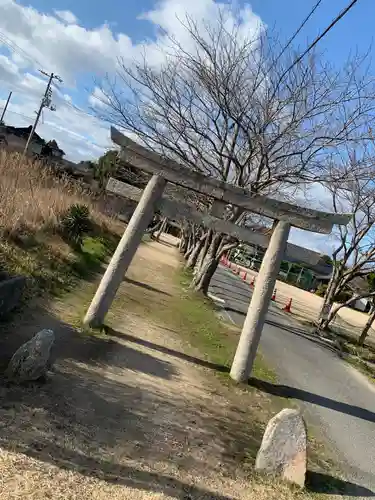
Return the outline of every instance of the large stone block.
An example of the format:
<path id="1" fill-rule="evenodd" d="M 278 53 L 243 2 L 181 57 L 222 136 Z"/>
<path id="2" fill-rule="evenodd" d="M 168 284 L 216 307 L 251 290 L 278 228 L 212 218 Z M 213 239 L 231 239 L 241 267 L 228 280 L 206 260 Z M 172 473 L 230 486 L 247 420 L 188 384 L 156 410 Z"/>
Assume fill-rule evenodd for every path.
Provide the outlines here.
<path id="1" fill-rule="evenodd" d="M 50 355 L 51 349 L 55 338 L 53 330 L 45 330 L 39 332 L 30 340 L 24 344 L 15 352 L 10 361 L 5 374 L 8 379 L 17 382 L 33 381 L 45 376 L 50 366 Z"/>
<path id="2" fill-rule="evenodd" d="M 5 279 L 0 282 L 0 317 L 5 315 L 14 309 L 20 302 L 23 290 L 26 283 L 26 278 L 22 277 L 12 277 L 14 278 Z"/>
<path id="3" fill-rule="evenodd" d="M 305 483 L 305 479 L 307 463 L 307 437 L 306 426 L 303 418 L 299 411 L 292 409 L 284 409 L 269 421 L 263 437 L 262 443 L 257 455 L 256 462 L 256 469 L 271 474 L 276 475 L 284 479 L 303 487 Z"/>

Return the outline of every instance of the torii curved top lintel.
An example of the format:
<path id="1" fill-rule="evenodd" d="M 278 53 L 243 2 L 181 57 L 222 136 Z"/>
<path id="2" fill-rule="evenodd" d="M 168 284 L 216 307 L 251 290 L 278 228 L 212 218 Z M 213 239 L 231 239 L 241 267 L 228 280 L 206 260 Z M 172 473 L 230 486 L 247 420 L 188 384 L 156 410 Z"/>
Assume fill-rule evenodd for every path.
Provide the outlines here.
<path id="1" fill-rule="evenodd" d="M 274 219 L 287 221 L 293 226 L 313 232 L 328 234 L 332 231 L 333 224 L 347 225 L 353 214 L 335 214 L 302 207 L 259 195 L 254 196 L 250 191 L 204 175 L 189 169 L 142 146 L 124 135 L 115 128 L 111 126 L 111 140 L 122 148 L 122 158 L 131 165 L 152 174 L 158 174 L 171 182 L 248 210 Z"/>

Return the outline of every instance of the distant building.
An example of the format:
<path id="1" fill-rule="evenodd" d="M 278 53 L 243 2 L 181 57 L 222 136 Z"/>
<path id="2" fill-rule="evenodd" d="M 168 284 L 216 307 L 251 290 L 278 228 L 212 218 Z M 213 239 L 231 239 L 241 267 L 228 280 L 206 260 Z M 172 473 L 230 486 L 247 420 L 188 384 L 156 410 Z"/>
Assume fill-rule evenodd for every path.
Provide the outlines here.
<path id="1" fill-rule="evenodd" d="M 289 258 L 283 260 L 279 274 L 279 279 L 293 285 L 295 285 L 306 290 L 316 289 L 320 283 L 328 283 L 332 274 L 332 265 L 324 261 L 323 256 L 317 264 L 313 265 L 294 259 Z M 260 266 L 265 252 L 264 248 L 259 247 L 246 244 L 240 244 L 233 253 L 234 260 L 242 264 L 246 267 L 259 271 Z M 254 225 L 253 229 L 266 235 L 271 234 L 271 229 L 263 226 Z"/>
<path id="2" fill-rule="evenodd" d="M 1 124 L 0 127 L 0 136 L 2 140 L 0 142 L 0 148 L 4 148 L 8 150 L 17 152 L 22 153 L 26 145 L 29 136 L 33 126 L 25 127 L 14 127 Z M 35 154 L 39 155 L 41 152 L 45 142 L 35 131 L 33 137 L 28 150 L 29 154 Z"/>
<path id="3" fill-rule="evenodd" d="M 65 152 L 60 148 L 58 146 L 57 141 L 56 143 L 55 139 L 44 144 L 41 151 L 41 155 L 45 157 L 51 157 L 55 159 L 62 159 L 64 155 L 65 157 Z"/>

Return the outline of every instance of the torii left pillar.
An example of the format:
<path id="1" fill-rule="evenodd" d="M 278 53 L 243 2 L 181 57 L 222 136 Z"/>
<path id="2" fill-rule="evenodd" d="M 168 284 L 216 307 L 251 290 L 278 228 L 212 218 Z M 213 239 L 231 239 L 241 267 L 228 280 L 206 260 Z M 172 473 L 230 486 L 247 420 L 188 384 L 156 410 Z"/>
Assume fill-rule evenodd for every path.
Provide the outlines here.
<path id="1" fill-rule="evenodd" d="M 161 198 L 167 182 L 164 178 L 158 175 L 153 175 L 143 192 L 142 196 L 107 268 L 84 319 L 84 325 L 92 327 L 98 327 L 103 325 L 105 317 L 114 299 L 118 289 L 143 237 L 144 233 L 152 219 L 155 211 L 156 204 Z"/>

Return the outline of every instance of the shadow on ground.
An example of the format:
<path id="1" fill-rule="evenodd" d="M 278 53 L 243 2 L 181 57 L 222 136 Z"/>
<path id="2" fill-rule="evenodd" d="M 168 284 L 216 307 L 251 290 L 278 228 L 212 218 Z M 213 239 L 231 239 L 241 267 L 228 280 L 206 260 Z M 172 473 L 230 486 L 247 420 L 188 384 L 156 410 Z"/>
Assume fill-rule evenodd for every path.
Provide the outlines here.
<path id="1" fill-rule="evenodd" d="M 2 358 L 3 362 L 16 347 L 43 328 L 53 328 L 56 335 L 55 357 L 57 362 L 46 384 L 32 384 L 25 386 L 8 386 L 0 383 L 0 447 L 19 452 L 67 471 L 144 491 L 163 493 L 178 499 L 205 499 L 230 500 L 218 490 L 214 492 L 202 486 L 191 485 L 187 477 L 223 477 L 236 478 L 238 464 L 246 459 L 252 464 L 261 441 L 263 425 L 254 419 L 254 414 L 233 403 L 227 407 L 212 403 L 212 397 L 202 398 L 199 391 L 195 397 L 179 385 L 180 372 L 173 358 L 216 371 L 227 372 L 227 368 L 150 341 L 107 328 L 107 335 L 100 337 L 82 337 L 71 327 L 44 311 L 43 315 L 36 315 L 16 331 L 10 329 L 0 342 L 0 348 L 4 348 L 8 355 Z M 344 486 L 354 492 L 355 485 L 346 484 L 324 474 L 310 473 L 309 490 L 341 493 Z M 277 386 L 259 381 L 257 389 L 271 393 Z M 7 346 L 6 339 L 13 341 L 12 347 Z M 169 389 L 165 390 L 162 384 L 167 384 Z"/>
<path id="2" fill-rule="evenodd" d="M 179 351 L 174 350 L 165 346 L 154 343 L 144 339 L 120 332 L 106 325 L 105 328 L 106 332 L 112 336 L 125 340 L 128 342 L 144 346 L 150 349 L 163 353 L 199 366 L 223 373 L 229 373 L 230 369 L 228 366 L 220 365 L 222 364 L 212 363 L 206 360 L 189 355 Z"/>
<path id="3" fill-rule="evenodd" d="M 205 362 L 140 339 L 132 345 L 126 345 L 131 338 L 117 332 L 101 337 L 82 337 L 69 325 L 65 324 L 45 311 L 43 316 L 35 317 L 24 325 L 25 329 L 14 332 L 13 345 L 6 347 L 6 338 L 11 339 L 11 332 L 1 340 L 1 347 L 6 348 L 8 355 L 3 357 L 3 365 L 19 344 L 29 339 L 41 328 L 53 328 L 56 335 L 55 355 L 56 363 L 46 384 L 31 384 L 23 386 L 8 385 L 0 382 L 0 448 L 18 452 L 58 467 L 112 483 L 152 492 L 163 492 L 175 498 L 198 498 L 230 500 L 224 495 L 188 483 L 187 477 L 235 477 L 238 464 L 247 457 L 253 461 L 262 435 L 260 423 L 235 407 L 225 408 L 212 404 L 211 398 L 201 398 L 190 394 L 180 390 L 178 365 L 160 353 L 206 366 Z M 205 462 L 205 473 L 201 470 Z"/>
<path id="4" fill-rule="evenodd" d="M 336 494 L 344 495 L 348 497 L 374 497 L 375 493 L 366 488 L 351 482 L 336 478 L 326 474 L 318 472 L 308 471 L 306 477 L 306 488 L 309 492 L 324 494 Z"/>
<path id="5" fill-rule="evenodd" d="M 128 277 L 125 277 L 124 280 L 125 282 L 139 287 L 146 290 L 164 295 L 168 296 L 172 296 L 167 292 L 162 290 L 154 287 L 148 284 L 142 283 L 138 281 L 132 279 Z"/>
<path id="6" fill-rule="evenodd" d="M 33 310 L 31 318 L 25 315 L 24 322 L 20 322 L 16 328 L 11 324 L 0 324 L 0 376 L 5 370 L 12 355 L 22 344 L 30 339 L 43 328 L 52 329 L 55 334 L 55 342 L 51 354 L 52 362 L 55 363 L 57 359 L 69 359 L 100 367 L 109 365 L 135 371 L 140 370 L 148 375 L 168 379 L 172 378 L 175 374 L 175 369 L 170 363 L 154 357 L 146 353 L 118 343 L 115 338 L 92 336 L 81 334 L 71 326 L 61 321 L 46 310 L 40 307 Z"/>
<path id="7" fill-rule="evenodd" d="M 252 377 L 249 381 L 250 386 L 269 394 L 279 397 L 286 398 L 296 399 L 321 406 L 365 420 L 372 422 L 375 422 L 375 413 L 363 408 L 338 401 L 316 394 L 289 386 L 276 384 L 260 380 Z"/>

